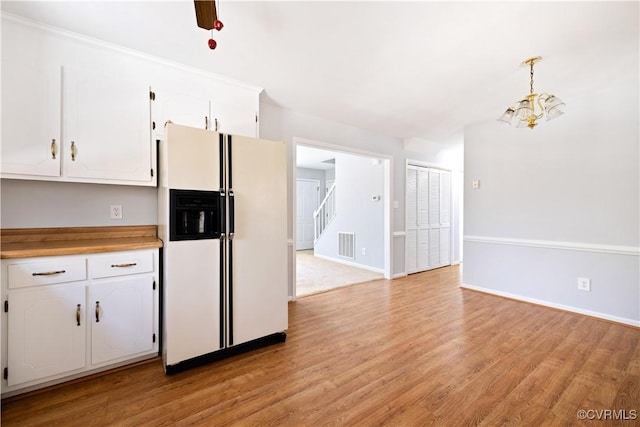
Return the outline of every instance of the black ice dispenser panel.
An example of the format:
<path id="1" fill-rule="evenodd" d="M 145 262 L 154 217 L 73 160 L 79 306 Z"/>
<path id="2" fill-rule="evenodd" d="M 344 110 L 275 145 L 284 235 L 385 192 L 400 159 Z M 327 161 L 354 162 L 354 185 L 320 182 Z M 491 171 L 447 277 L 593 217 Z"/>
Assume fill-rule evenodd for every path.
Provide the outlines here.
<path id="1" fill-rule="evenodd" d="M 220 238 L 221 232 L 222 208 L 223 202 L 221 199 L 220 192 L 214 191 L 181 190 L 175 189 L 170 189 L 170 241 L 176 241 L 183 240 L 216 239 Z"/>

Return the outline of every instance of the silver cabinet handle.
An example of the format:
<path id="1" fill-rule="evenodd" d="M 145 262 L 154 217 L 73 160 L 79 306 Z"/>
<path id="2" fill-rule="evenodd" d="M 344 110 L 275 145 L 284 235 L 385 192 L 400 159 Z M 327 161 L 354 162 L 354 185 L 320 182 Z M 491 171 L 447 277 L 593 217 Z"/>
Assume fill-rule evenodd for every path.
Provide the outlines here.
<path id="1" fill-rule="evenodd" d="M 123 268 L 135 266 L 138 264 L 134 262 L 135 263 L 131 263 L 113 264 L 110 266 L 113 268 Z"/>
<path id="2" fill-rule="evenodd" d="M 96 321 L 97 322 L 101 321 L 100 320 L 99 318 L 100 312 L 100 310 L 99 301 L 96 301 L 95 313 Z"/>
<path id="3" fill-rule="evenodd" d="M 77 326 L 81 326 L 81 321 L 80 323 L 81 317 L 81 304 L 77 304 L 76 315 Z"/>
<path id="4" fill-rule="evenodd" d="M 50 147 L 52 159 L 56 159 L 57 148 L 56 144 L 56 140 L 54 139 L 52 139 L 51 145 Z"/>
<path id="5" fill-rule="evenodd" d="M 66 273 L 66 270 L 58 270 L 56 271 L 40 272 L 32 273 L 32 276 L 49 276 L 53 275 L 62 274 Z"/>
<path id="6" fill-rule="evenodd" d="M 218 119 L 216 118 L 214 119 L 215 129 L 214 129 L 217 133 L 218 129 Z"/>
<path id="7" fill-rule="evenodd" d="M 204 129 L 208 130 L 209 126 L 208 120 L 208 116 L 205 116 L 205 125 Z"/>

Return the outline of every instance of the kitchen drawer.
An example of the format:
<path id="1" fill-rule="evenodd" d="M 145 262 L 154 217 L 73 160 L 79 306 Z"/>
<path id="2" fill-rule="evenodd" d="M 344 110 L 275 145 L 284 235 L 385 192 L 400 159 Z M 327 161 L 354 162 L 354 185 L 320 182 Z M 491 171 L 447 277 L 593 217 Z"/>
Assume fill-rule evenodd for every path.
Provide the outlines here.
<path id="1" fill-rule="evenodd" d="M 35 261 L 22 262 L 18 261 L 7 264 L 7 270 L 8 288 L 13 289 L 34 286 L 55 284 L 59 283 L 86 280 L 87 276 L 86 261 L 86 257 L 62 257 L 58 258 L 52 258 Z"/>
<path id="2" fill-rule="evenodd" d="M 110 253 L 106 255 L 94 255 L 89 258 L 89 270 L 91 278 L 98 278 L 119 276 L 149 272 L 153 271 L 153 251 L 126 251 L 120 252 Z"/>

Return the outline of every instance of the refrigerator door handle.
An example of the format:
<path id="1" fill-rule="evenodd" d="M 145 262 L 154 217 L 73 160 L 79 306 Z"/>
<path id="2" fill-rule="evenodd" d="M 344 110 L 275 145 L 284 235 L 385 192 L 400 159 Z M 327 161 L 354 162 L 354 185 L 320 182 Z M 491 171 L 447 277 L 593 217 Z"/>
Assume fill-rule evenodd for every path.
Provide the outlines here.
<path id="1" fill-rule="evenodd" d="M 233 238 L 235 231 L 235 199 L 233 190 L 229 190 L 229 238 Z"/>
<path id="2" fill-rule="evenodd" d="M 220 190 L 219 208 L 219 212 L 220 230 L 223 236 L 226 232 L 226 206 L 225 208 L 226 201 L 226 197 L 225 193 L 223 189 Z"/>

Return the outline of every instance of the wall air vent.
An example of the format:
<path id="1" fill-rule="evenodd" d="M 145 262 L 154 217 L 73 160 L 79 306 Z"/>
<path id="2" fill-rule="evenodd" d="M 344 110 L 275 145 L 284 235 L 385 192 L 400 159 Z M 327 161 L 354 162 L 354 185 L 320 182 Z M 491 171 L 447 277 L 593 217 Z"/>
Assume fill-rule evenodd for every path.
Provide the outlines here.
<path id="1" fill-rule="evenodd" d="M 355 259 L 355 234 L 346 232 L 338 232 L 338 255 L 341 256 L 352 259 Z"/>

